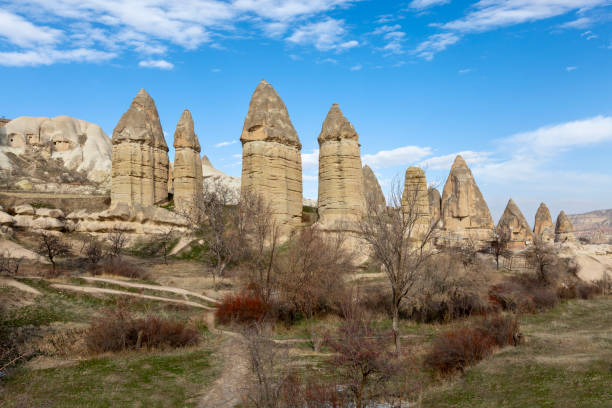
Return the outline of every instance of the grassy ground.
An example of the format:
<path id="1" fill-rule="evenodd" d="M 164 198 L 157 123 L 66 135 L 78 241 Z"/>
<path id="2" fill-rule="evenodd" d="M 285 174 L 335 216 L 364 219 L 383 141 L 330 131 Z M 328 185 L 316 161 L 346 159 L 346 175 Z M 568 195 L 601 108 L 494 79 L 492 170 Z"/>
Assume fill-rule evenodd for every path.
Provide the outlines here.
<path id="1" fill-rule="evenodd" d="M 521 319 L 522 329 L 526 339 L 525 345 L 515 348 L 506 348 L 487 360 L 466 370 L 465 374 L 451 383 L 434 387 L 427 392 L 423 402 L 424 407 L 536 407 L 548 408 L 581 407 L 612 407 L 612 297 L 591 300 L 577 300 L 564 303 L 549 312 L 525 316 Z"/>

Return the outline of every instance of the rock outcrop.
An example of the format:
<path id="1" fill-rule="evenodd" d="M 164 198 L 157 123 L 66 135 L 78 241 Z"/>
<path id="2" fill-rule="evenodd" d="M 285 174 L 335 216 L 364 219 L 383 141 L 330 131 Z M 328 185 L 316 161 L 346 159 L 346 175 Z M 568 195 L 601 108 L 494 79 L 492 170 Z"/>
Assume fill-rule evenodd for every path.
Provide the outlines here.
<path id="1" fill-rule="evenodd" d="M 175 159 L 173 167 L 173 189 L 175 210 L 180 213 L 187 212 L 193 208 L 194 204 L 194 200 L 201 196 L 203 189 L 202 166 L 202 161 L 200 157 L 200 145 L 197 136 L 194 131 L 194 123 L 190 112 L 185 109 L 177 125 L 174 137 Z"/>
<path id="2" fill-rule="evenodd" d="M 230 203 L 234 204 L 238 203 L 240 197 L 241 183 L 241 179 L 238 177 L 232 177 L 214 167 L 206 155 L 201 157 L 202 163 L 203 185 L 204 190 L 215 190 L 218 185 L 222 185 L 228 192 L 231 196 L 229 200 Z"/>
<path id="3" fill-rule="evenodd" d="M 533 230 L 535 237 L 549 243 L 554 241 L 554 228 L 550 212 L 545 203 L 541 203 L 536 213 L 535 217 L 534 226 L 534 230 Z"/>
<path id="4" fill-rule="evenodd" d="M 555 231 L 555 242 L 561 243 L 566 242 L 570 242 L 574 241 L 574 229 L 572 224 L 570 220 L 563 210 L 558 215 L 556 222 Z"/>
<path id="5" fill-rule="evenodd" d="M 333 104 L 328 113 L 321 130 L 318 141 L 320 147 L 319 156 L 318 212 L 320 225 L 324 228 L 335 229 L 341 224 L 358 222 L 365 212 L 365 198 L 360 149 L 358 135 L 353 126 L 344 116 L 337 104 Z"/>
<path id="6" fill-rule="evenodd" d="M 132 102 L 129 108 L 123 115 L 114 130 L 112 139 L 113 147 L 111 201 L 114 205 L 118 203 L 137 204 L 146 206 L 154 204 L 167 199 L 168 189 L 168 170 L 169 166 L 168 149 L 154 101 L 145 90 L 141 89 Z"/>
<path id="7" fill-rule="evenodd" d="M 302 183 L 301 144 L 297 134 L 291 122 L 285 105 L 273 87 L 263 79 L 257 87 L 252 96 L 242 132 L 241 139 L 243 152 L 241 185 L 241 192 L 250 191 L 261 196 L 269 202 L 276 220 L 282 225 L 285 233 L 300 224 L 302 209 Z"/>
<path id="8" fill-rule="evenodd" d="M 454 162 L 443 190 L 442 199 L 442 228 L 444 232 L 443 237 L 452 242 L 463 239 L 470 238 L 478 242 L 484 242 L 490 239 L 494 226 L 489 209 L 475 181 L 471 171 L 462 157 L 458 155 Z"/>
<path id="9" fill-rule="evenodd" d="M 519 208 L 511 198 L 508 202 L 504 212 L 498 223 L 497 228 L 498 232 L 508 237 L 509 241 L 509 247 L 515 249 L 521 249 L 523 248 L 533 241 L 533 233 L 528 223 Z"/>
<path id="10" fill-rule="evenodd" d="M 374 208 L 382 209 L 386 209 L 386 200 L 381 187 L 372 169 L 368 165 L 364 165 L 362 169 L 364 188 L 364 193 L 366 201 L 370 201 L 369 206 L 374 206 Z"/>
<path id="11" fill-rule="evenodd" d="M 603 243 L 612 242 L 612 209 L 608 209 L 606 210 L 598 210 L 580 214 L 568 214 L 568 217 L 574 227 L 574 234 L 575 238 L 586 238 L 592 243 Z"/>
<path id="12" fill-rule="evenodd" d="M 441 215 L 441 205 L 442 201 L 440 192 L 436 188 L 430 187 L 428 190 L 428 196 L 430 213 L 432 221 L 437 223 L 439 226 Z"/>
<path id="13" fill-rule="evenodd" d="M 13 218 L 15 227 L 39 231 L 62 231 L 66 229 L 65 218 L 63 211 L 56 209 L 39 208 L 35 209 L 29 204 L 15 206 L 12 211 L 16 214 Z"/>
<path id="14" fill-rule="evenodd" d="M 421 168 L 415 167 L 410 167 L 406 170 L 404 188 L 402 196 L 402 210 L 409 220 L 415 220 L 417 234 L 425 232 L 428 228 L 431 222 L 427 185 L 425 174 Z"/>
<path id="15" fill-rule="evenodd" d="M 54 118 L 42 117 L 19 117 L 8 122 L 5 126 L 0 128 L 0 169 L 13 170 L 13 176 L 18 177 L 15 171 L 24 170 L 20 162 L 9 158 L 9 152 L 19 157 L 28 155 L 26 161 L 31 163 L 35 160 L 61 159 L 63 170 L 83 174 L 89 182 L 104 184 L 107 188 L 110 181 L 111 159 L 112 149 L 111 140 L 98 125 L 81 120 L 66 116 L 59 116 Z M 58 174 L 55 181 L 53 170 L 48 166 L 44 166 L 48 173 L 36 174 L 23 174 L 34 179 L 41 178 L 41 183 L 48 182 L 66 182 L 66 175 Z"/>

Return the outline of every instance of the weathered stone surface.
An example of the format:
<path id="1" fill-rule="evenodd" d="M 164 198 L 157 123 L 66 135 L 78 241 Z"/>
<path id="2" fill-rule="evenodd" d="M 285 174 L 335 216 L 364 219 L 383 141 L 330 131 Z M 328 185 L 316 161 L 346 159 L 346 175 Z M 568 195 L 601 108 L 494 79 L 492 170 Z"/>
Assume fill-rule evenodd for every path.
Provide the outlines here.
<path id="1" fill-rule="evenodd" d="M 410 167 L 406 170 L 404 188 L 402 196 L 402 210 L 410 219 L 414 219 L 418 227 L 416 232 L 421 232 L 427 229 L 431 221 L 428 195 L 426 177 L 424 171 L 418 167 Z"/>
<path id="2" fill-rule="evenodd" d="M 0 225 L 5 226 L 5 225 L 12 226 L 15 222 L 14 218 L 10 215 L 4 212 L 0 211 Z"/>
<path id="3" fill-rule="evenodd" d="M 364 193 L 366 200 L 371 200 L 372 204 L 378 208 L 378 209 L 382 209 L 386 208 L 386 200 L 383 193 L 382 189 L 372 169 L 366 164 L 362 169 L 362 174 L 364 186 Z"/>
<path id="4" fill-rule="evenodd" d="M 40 208 L 39 208 L 35 210 L 36 216 L 42 217 L 59 218 L 64 218 L 64 214 L 62 210 L 58 209 Z"/>
<path id="5" fill-rule="evenodd" d="M 22 204 L 24 205 L 19 205 L 14 208 L 14 210 L 15 214 L 20 215 L 35 215 L 35 211 L 33 207 L 31 205 L 27 204 Z"/>
<path id="6" fill-rule="evenodd" d="M 319 216 L 319 223 L 325 228 L 336 228 L 345 223 L 353 223 L 360 220 L 365 210 L 365 203 L 364 186 L 358 135 L 351 123 L 345 118 L 337 104 L 333 104 L 322 126 L 318 141 L 320 147 L 319 156 L 318 210 Z"/>
<path id="7" fill-rule="evenodd" d="M 65 225 L 64 222 L 56 218 L 44 217 L 39 217 L 32 220 L 30 224 L 29 228 L 41 230 L 58 231 L 63 230 Z"/>
<path id="8" fill-rule="evenodd" d="M 490 239 L 494 226 L 489 209 L 475 181 L 471 171 L 462 157 L 458 155 L 453 164 L 443 190 L 442 199 L 442 229 L 446 232 L 445 237 L 451 241 L 469 238 L 481 242 Z"/>
<path id="9" fill-rule="evenodd" d="M 546 242 L 554 242 L 554 228 L 550 212 L 545 203 L 541 203 L 537 211 L 535 216 L 534 229 L 533 231 L 535 236 Z"/>
<path id="10" fill-rule="evenodd" d="M 428 190 L 428 197 L 430 213 L 432 221 L 440 225 L 441 211 L 441 194 L 436 188 L 430 187 Z"/>
<path id="11" fill-rule="evenodd" d="M 561 211 L 558 216 L 556 221 L 555 232 L 555 242 L 569 242 L 574 241 L 574 229 L 572 224 L 565 212 Z"/>
<path id="12" fill-rule="evenodd" d="M 122 116 L 113 133 L 113 152 L 111 200 L 113 204 L 120 203 L 151 205 L 166 199 L 168 192 L 168 148 L 164 138 L 159 116 L 153 100 L 142 88 L 132 102 L 129 108 Z"/>
<path id="13" fill-rule="evenodd" d="M 522 213 L 514 201 L 511 198 L 508 202 L 504 212 L 497 225 L 497 229 L 500 234 L 505 234 L 509 239 L 509 247 L 519 249 L 523 248 L 528 244 L 533 241 L 533 234 L 530 227 Z"/>
<path id="14" fill-rule="evenodd" d="M 174 203 L 176 211 L 180 212 L 190 211 L 193 207 L 195 198 L 201 196 L 203 191 L 202 162 L 199 154 L 201 149 L 197 136 L 194 131 L 194 123 L 190 112 L 185 109 L 178 123 L 174 136 L 175 159 L 173 169 L 173 175 Z"/>
<path id="15" fill-rule="evenodd" d="M 284 231 L 288 231 L 301 223 L 302 201 L 302 183 L 301 146 L 297 134 L 291 122 L 286 108 L 282 100 L 270 84 L 262 80 L 253 94 L 241 137 L 243 152 L 241 188 L 241 192 L 252 191 L 269 201 L 272 210 L 276 219 L 280 224 L 285 226 Z"/>

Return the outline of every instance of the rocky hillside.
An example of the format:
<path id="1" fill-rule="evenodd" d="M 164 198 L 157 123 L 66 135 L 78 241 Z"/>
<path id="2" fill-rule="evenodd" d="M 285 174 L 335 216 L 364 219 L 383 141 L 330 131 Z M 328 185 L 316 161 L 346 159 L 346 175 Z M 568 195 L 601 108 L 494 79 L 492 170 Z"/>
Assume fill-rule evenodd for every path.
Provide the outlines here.
<path id="1" fill-rule="evenodd" d="M 567 215 L 574 226 L 574 234 L 578 237 L 585 237 L 594 238 L 597 240 L 601 240 L 612 239 L 612 209 L 605 210 L 598 210 L 580 214 Z"/>

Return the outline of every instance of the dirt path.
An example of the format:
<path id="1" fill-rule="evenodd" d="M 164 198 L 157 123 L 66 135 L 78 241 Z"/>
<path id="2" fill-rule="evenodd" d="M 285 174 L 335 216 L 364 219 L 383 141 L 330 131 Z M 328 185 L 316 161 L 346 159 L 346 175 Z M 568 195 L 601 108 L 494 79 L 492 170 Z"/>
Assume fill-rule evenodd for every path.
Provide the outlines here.
<path id="1" fill-rule="evenodd" d="M 136 293 L 119 291 L 119 290 L 110 289 L 94 287 L 80 286 L 60 284 L 52 284 L 51 286 L 55 288 L 80 292 L 95 294 L 104 294 L 128 296 L 147 299 L 180 304 L 209 310 L 213 310 L 215 309 L 195 302 L 185 300 L 166 298 L 157 296 L 147 295 Z"/>
<path id="2" fill-rule="evenodd" d="M 5 285 L 13 287 L 22 291 L 30 293 L 36 295 L 41 295 L 41 292 L 34 288 L 30 286 L 16 280 L 9 278 L 0 278 L 0 285 Z"/>
<path id="3" fill-rule="evenodd" d="M 110 283 L 126 287 L 147 289 L 159 291 L 164 291 L 182 295 L 185 296 L 193 296 L 218 305 L 219 301 L 210 297 L 193 292 L 184 289 L 168 286 L 154 285 L 130 282 L 122 280 L 112 279 L 108 278 L 88 277 L 82 277 L 82 279 L 89 281 Z"/>

